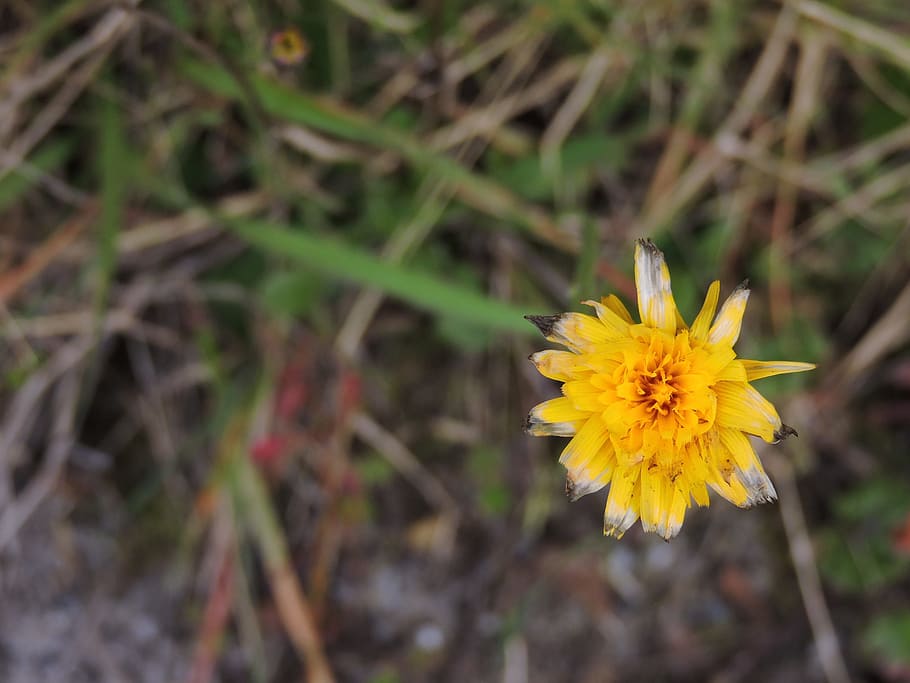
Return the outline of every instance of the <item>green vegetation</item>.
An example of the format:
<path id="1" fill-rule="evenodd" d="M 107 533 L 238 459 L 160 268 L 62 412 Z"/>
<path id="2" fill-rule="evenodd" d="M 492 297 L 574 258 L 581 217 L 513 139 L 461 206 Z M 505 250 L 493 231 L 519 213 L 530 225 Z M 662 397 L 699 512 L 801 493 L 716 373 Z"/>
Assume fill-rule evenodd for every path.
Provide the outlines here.
<path id="1" fill-rule="evenodd" d="M 910 12 L 901 2 L 844 0 L 639 2 L 542 0 L 514 2 L 353 0 L 209 3 L 198 0 L 14 0 L 0 7 L 0 678 L 13 681 L 76 680 L 76 674 L 139 681 L 401 681 L 904 680 L 910 668 L 910 227 Z M 603 539 L 597 520 L 605 492 L 566 502 L 557 440 L 530 439 L 520 431 L 527 409 L 558 391 L 529 367 L 527 355 L 547 345 L 523 316 L 581 309 L 579 301 L 615 292 L 633 308 L 632 244 L 647 235 L 667 254 L 678 306 L 691 322 L 711 280 L 721 278 L 724 294 L 748 277 L 753 288 L 739 350 L 745 357 L 816 362 L 816 372 L 764 381 L 761 387 L 801 436 L 761 452 L 781 501 L 746 513 L 722 504 L 689 513 L 683 533 L 669 545 L 631 530 L 621 542 Z M 273 36 L 298 31 L 303 52 L 270 52 Z"/>

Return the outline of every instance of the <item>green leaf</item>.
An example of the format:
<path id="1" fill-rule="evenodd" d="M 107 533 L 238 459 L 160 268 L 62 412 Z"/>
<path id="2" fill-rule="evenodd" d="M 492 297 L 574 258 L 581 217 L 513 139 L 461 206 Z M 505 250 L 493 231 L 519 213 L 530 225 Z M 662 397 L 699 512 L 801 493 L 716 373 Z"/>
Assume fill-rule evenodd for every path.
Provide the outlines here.
<path id="1" fill-rule="evenodd" d="M 356 460 L 354 466 L 363 482 L 368 487 L 385 484 L 391 481 L 396 474 L 396 471 L 391 465 L 386 458 L 377 453 L 372 453 L 368 457 Z"/>
<path id="2" fill-rule="evenodd" d="M 443 316 L 503 331 L 535 334 L 536 330 L 523 319 L 524 311 L 504 302 L 486 297 L 480 292 L 441 279 L 429 274 L 385 262 L 375 255 L 339 240 L 262 221 L 221 218 L 229 228 L 250 243 L 262 249 L 340 279 L 375 288 L 424 310 Z"/>
<path id="3" fill-rule="evenodd" d="M 820 570 L 825 578 L 833 585 L 842 590 L 858 593 L 865 593 L 892 584 L 906 576 L 910 570 L 910 560 L 895 554 L 889 536 L 880 529 L 871 529 L 867 535 L 852 533 L 848 536 L 839 530 L 827 529 L 821 537 Z"/>
<path id="4" fill-rule="evenodd" d="M 862 592 L 892 584 L 910 574 L 910 558 L 895 552 L 892 535 L 895 527 L 905 519 L 910 507 L 910 492 L 902 482 L 885 479 L 873 479 L 834 500 L 835 523 L 822 534 L 820 568 L 824 576 L 833 584 L 844 590 Z"/>
<path id="5" fill-rule="evenodd" d="M 590 217 L 585 217 L 583 221 L 582 234 L 582 248 L 577 259 L 573 292 L 573 300 L 578 301 L 589 299 L 600 300 L 600 295 L 596 288 L 596 276 L 597 264 L 600 253 L 600 234 L 597 221 Z"/>
<path id="6" fill-rule="evenodd" d="M 406 34 L 412 32 L 418 24 L 418 20 L 413 16 L 404 12 L 396 10 L 377 0 L 334 0 L 336 4 L 374 26 L 378 30 Z"/>
<path id="7" fill-rule="evenodd" d="M 260 294 L 265 308 L 273 313 L 294 316 L 305 314 L 313 308 L 324 290 L 324 279 L 315 273 L 307 271 L 298 272 L 279 272 L 267 276 L 261 288 Z"/>
<path id="8" fill-rule="evenodd" d="M 588 134 L 569 139 L 559 150 L 558 167 L 562 176 L 575 176 L 601 169 L 615 170 L 622 167 L 625 162 L 631 140 L 599 134 Z M 534 155 L 506 163 L 502 161 L 492 169 L 493 176 L 510 189 L 529 199 L 540 200 L 551 198 L 553 194 L 553 179 L 544 172 L 539 156 Z"/>
<path id="9" fill-rule="evenodd" d="M 490 343 L 490 332 L 488 328 L 478 326 L 448 317 L 440 317 L 437 322 L 436 331 L 445 341 L 467 353 L 478 352 L 488 348 Z"/>
<path id="10" fill-rule="evenodd" d="M 485 514 L 491 517 L 497 517 L 503 515 L 510 507 L 512 501 L 510 493 L 504 482 L 501 470 L 502 454 L 493 448 L 479 447 L 472 450 L 469 456 L 468 467 L 472 478 L 477 487 L 478 502 L 481 509 Z"/>
<path id="11" fill-rule="evenodd" d="M 910 611 L 906 610 L 878 616 L 867 626 L 863 633 L 862 640 L 864 648 L 872 654 L 893 663 L 904 664 L 910 664 Z"/>
<path id="12" fill-rule="evenodd" d="M 848 493 L 840 496 L 836 502 L 836 513 L 839 518 L 856 522 L 866 522 L 871 519 L 880 520 L 886 524 L 893 524 L 905 518 L 910 506 L 910 490 L 904 482 L 886 479 L 872 479 Z"/>

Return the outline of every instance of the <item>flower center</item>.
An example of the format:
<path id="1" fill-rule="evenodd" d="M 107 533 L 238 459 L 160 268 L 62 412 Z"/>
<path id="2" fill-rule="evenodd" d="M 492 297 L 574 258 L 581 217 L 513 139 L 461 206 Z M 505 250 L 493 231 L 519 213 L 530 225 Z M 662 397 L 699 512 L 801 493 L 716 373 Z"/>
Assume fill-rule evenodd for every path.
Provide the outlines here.
<path id="1" fill-rule="evenodd" d="M 651 401 L 648 410 L 658 413 L 665 416 L 675 405 L 674 396 L 678 390 L 671 384 L 672 378 L 662 377 L 651 377 L 645 376 L 640 379 L 643 394 Z"/>
<path id="2" fill-rule="evenodd" d="M 647 457 L 684 446 L 712 428 L 716 414 L 716 395 L 711 387 L 716 380 L 707 362 L 708 355 L 700 346 L 693 347 L 686 329 L 673 336 L 659 330 L 642 326 L 632 337 L 621 358 L 605 382 L 601 401 L 606 404 L 605 418 L 613 434 L 618 436 L 626 452 Z"/>

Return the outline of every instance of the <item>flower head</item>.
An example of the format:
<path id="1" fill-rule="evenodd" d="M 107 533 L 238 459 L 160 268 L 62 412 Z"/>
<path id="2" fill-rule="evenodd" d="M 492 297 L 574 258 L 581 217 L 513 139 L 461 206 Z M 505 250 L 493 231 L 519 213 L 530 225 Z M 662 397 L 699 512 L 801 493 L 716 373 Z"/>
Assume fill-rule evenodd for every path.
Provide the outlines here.
<path id="1" fill-rule="evenodd" d="M 269 40 L 269 49 L 272 59 L 281 66 L 291 66 L 301 63 L 306 57 L 309 51 L 309 46 L 297 28 L 290 27 L 272 34 Z"/>
<path id="2" fill-rule="evenodd" d="M 761 361 L 738 359 L 734 350 L 749 293 L 746 283 L 734 289 L 715 317 L 720 288 L 719 280 L 710 285 L 704 304 L 690 327 L 686 325 L 676 307 L 664 255 L 650 240 L 637 240 L 635 252 L 635 275 L 640 323 L 636 323 L 617 296 L 582 302 L 594 308 L 597 317 L 579 313 L 528 317 L 548 339 L 569 349 L 539 351 L 530 358 L 542 375 L 561 382 L 563 396 L 543 402 L 531 409 L 526 428 L 531 435 L 572 437 L 559 459 L 567 469 L 567 492 L 572 500 L 610 485 L 605 511 L 604 534 L 620 537 L 640 518 L 645 531 L 655 532 L 668 539 L 678 534 L 691 501 L 707 507 L 709 487 L 737 506 L 746 507 L 776 499 L 776 492 L 753 448 L 748 434 L 773 444 L 795 432 L 750 382 L 765 377 L 814 369 L 813 364 L 787 361 Z"/>

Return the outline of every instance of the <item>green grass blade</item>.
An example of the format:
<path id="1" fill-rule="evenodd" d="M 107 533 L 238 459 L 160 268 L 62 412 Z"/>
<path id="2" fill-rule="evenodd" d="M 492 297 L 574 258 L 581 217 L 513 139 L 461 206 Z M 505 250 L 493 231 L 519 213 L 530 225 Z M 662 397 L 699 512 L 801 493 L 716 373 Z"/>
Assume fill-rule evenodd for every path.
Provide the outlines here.
<path id="1" fill-rule="evenodd" d="M 597 222 L 591 218 L 584 219 L 582 235 L 583 244 L 577 260 L 573 292 L 574 304 L 583 299 L 589 299 L 600 300 L 600 295 L 596 290 L 596 268 L 600 250 L 600 236 Z"/>
<path id="2" fill-rule="evenodd" d="M 486 178 L 478 176 L 448 156 L 433 151 L 417 138 L 378 122 L 350 108 L 328 99 L 310 96 L 259 76 L 251 75 L 250 82 L 261 105 L 268 114 L 352 141 L 371 145 L 396 152 L 420 170 L 433 173 L 441 179 L 451 182 L 459 199 L 465 203 L 506 223 L 520 226 L 564 248 L 572 249 L 572 240 L 557 230 L 552 220 L 541 210 L 528 205 L 507 189 Z M 182 67 L 183 74 L 211 92 L 235 99 L 242 99 L 243 91 L 232 75 L 220 67 L 196 61 L 185 61 Z"/>
<path id="3" fill-rule="evenodd" d="M 426 311 L 505 332 L 536 334 L 536 330 L 522 318 L 524 311 L 507 303 L 490 298 L 477 291 L 445 281 L 431 275 L 386 262 L 371 253 L 352 246 L 342 241 L 257 220 L 228 220 L 228 227 L 250 243 L 271 253 L 286 257 L 303 265 L 351 282 L 376 288 Z"/>
<path id="4" fill-rule="evenodd" d="M 396 10 L 377 0 L 334 0 L 335 4 L 343 8 L 352 15 L 356 16 L 373 25 L 376 29 L 396 33 L 406 34 L 412 32 L 418 24 L 417 18 L 404 12 Z"/>

